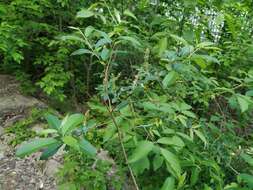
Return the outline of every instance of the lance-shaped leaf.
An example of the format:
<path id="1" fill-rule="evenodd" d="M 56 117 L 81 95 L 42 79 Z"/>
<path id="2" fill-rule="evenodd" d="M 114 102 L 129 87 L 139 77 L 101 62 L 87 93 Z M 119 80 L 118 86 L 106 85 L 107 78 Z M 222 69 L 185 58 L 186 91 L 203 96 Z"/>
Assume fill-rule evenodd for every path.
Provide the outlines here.
<path id="1" fill-rule="evenodd" d="M 49 127 L 54 129 L 58 130 L 61 124 L 61 121 L 58 119 L 59 118 L 51 114 L 47 114 L 45 117 L 48 123 Z"/>
<path id="2" fill-rule="evenodd" d="M 129 36 L 119 36 L 121 37 L 117 38 L 123 42 L 125 42 L 129 43 L 135 47 L 140 47 L 141 45 L 141 44 L 136 38 Z"/>
<path id="3" fill-rule="evenodd" d="M 136 16 L 128 9 L 126 10 L 125 10 L 123 14 L 132 18 L 136 20 L 137 20 Z"/>
<path id="4" fill-rule="evenodd" d="M 173 84 L 173 82 L 174 84 L 177 78 L 178 74 L 178 73 L 174 71 L 172 71 L 167 74 L 162 82 L 164 88 L 165 88 Z"/>
<path id="5" fill-rule="evenodd" d="M 42 155 L 40 156 L 40 160 L 45 160 L 54 155 L 59 149 L 62 145 L 62 142 L 58 142 L 49 146 L 48 147 L 47 149 L 43 151 Z"/>
<path id="6" fill-rule="evenodd" d="M 168 177 L 165 181 L 161 189 L 162 190 L 175 190 L 175 178 L 171 177 Z"/>
<path id="7" fill-rule="evenodd" d="M 242 152 L 240 156 L 245 160 L 243 161 L 245 161 L 251 166 L 253 167 L 253 158 L 247 154 L 243 153 Z"/>
<path id="8" fill-rule="evenodd" d="M 154 145 L 152 142 L 148 141 L 142 141 L 140 142 L 139 142 L 136 148 L 133 153 L 129 158 L 129 163 L 133 163 L 136 162 L 141 159 L 147 156 L 152 149 L 153 149 Z"/>
<path id="9" fill-rule="evenodd" d="M 21 157 L 21 158 L 25 156 L 35 152 L 45 147 L 55 144 L 59 143 L 59 141 L 53 138 L 45 138 L 41 139 L 35 139 L 29 142 L 23 143 L 21 145 L 16 152 L 16 156 Z"/>
<path id="10" fill-rule="evenodd" d="M 78 145 L 78 140 L 75 138 L 71 136 L 64 136 L 66 137 L 62 137 L 64 138 L 62 139 L 65 144 L 78 151 L 80 150 L 79 143 Z"/>
<path id="11" fill-rule="evenodd" d="M 84 139 L 81 139 L 79 142 L 79 144 L 80 150 L 90 155 L 91 156 L 95 156 L 97 152 L 96 148 L 88 141 Z"/>
<path id="12" fill-rule="evenodd" d="M 74 129 L 81 125 L 83 123 L 84 119 L 84 115 L 82 114 L 72 114 L 74 115 L 66 116 L 62 122 L 60 127 L 61 129 L 62 134 L 64 135 L 70 132 Z"/>
<path id="13" fill-rule="evenodd" d="M 181 175 L 181 167 L 178 159 L 176 155 L 169 151 L 165 149 L 161 148 L 161 153 L 165 159 L 169 167 L 172 171 L 170 172 L 177 178 L 179 178 Z"/>
<path id="14" fill-rule="evenodd" d="M 71 52 L 71 56 L 78 55 L 89 54 L 93 54 L 93 52 L 87 49 L 79 49 L 77 50 L 72 53 Z"/>
<path id="15" fill-rule="evenodd" d="M 78 12 L 77 13 L 76 17 L 79 18 L 88 18 L 94 16 L 94 12 L 91 11 L 86 9 L 84 9 Z"/>

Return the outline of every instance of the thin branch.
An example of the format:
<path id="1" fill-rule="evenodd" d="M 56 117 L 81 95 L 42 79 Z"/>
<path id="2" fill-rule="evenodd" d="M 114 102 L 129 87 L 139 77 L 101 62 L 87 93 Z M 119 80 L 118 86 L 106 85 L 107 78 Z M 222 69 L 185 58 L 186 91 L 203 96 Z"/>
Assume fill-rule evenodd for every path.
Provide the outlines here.
<path id="1" fill-rule="evenodd" d="M 106 105 L 106 107 L 115 126 L 117 130 L 118 135 L 120 143 L 124 158 L 126 163 L 131 176 L 133 182 L 136 190 L 139 190 L 139 188 L 135 178 L 134 174 L 130 165 L 129 164 L 129 163 L 126 151 L 123 143 L 123 139 L 121 131 L 119 125 L 117 123 L 113 114 L 113 110 L 108 107 L 108 105 Z"/>
<path id="2" fill-rule="evenodd" d="M 113 123 L 115 126 L 116 127 L 119 139 L 119 140 L 123 154 L 125 161 L 131 176 L 133 182 L 136 190 L 139 190 L 139 188 L 135 178 L 134 174 L 130 165 L 129 164 L 127 154 L 123 143 L 123 139 L 121 131 L 119 125 L 117 123 L 113 114 L 113 110 L 111 105 L 111 101 L 109 97 L 108 90 L 109 71 L 110 65 L 114 57 L 112 53 L 108 61 L 105 69 L 104 78 L 104 86 L 105 94 L 107 95 L 108 99 L 108 104 L 105 103 L 107 109 L 109 113 L 111 120 L 112 118 Z M 113 45 L 112 50 L 114 50 L 115 46 L 114 47 Z"/>

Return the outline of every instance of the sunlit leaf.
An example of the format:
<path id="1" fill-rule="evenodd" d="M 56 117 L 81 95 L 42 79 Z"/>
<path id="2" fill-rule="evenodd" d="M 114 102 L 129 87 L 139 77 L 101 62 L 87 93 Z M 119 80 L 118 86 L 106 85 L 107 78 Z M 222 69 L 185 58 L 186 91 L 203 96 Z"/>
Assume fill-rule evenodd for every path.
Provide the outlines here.
<path id="1" fill-rule="evenodd" d="M 86 153 L 91 156 L 95 156 L 97 152 L 96 148 L 88 141 L 84 139 L 81 139 L 79 142 L 80 150 Z"/>
<path id="2" fill-rule="evenodd" d="M 71 56 L 78 55 L 89 54 L 93 54 L 93 52 L 87 49 L 79 49 L 77 50 L 72 53 L 71 52 Z"/>
<path id="3" fill-rule="evenodd" d="M 176 173 L 175 174 L 175 177 L 178 178 L 181 176 L 181 168 L 179 160 L 176 155 L 169 151 L 165 149 L 161 148 L 160 151 L 161 149 L 161 153 L 170 167 L 173 171 L 172 174 Z"/>
<path id="4" fill-rule="evenodd" d="M 120 36 L 118 39 L 124 42 L 130 43 L 134 46 L 138 46 L 136 47 L 141 46 L 141 44 L 136 38 L 129 36 Z"/>
<path id="5" fill-rule="evenodd" d="M 129 163 L 133 163 L 147 156 L 152 150 L 154 146 L 152 142 L 148 141 L 140 141 L 137 145 L 137 146 L 133 153 L 129 158 Z"/>
<path id="6" fill-rule="evenodd" d="M 239 182 L 243 182 L 247 184 L 250 188 L 253 188 L 253 175 L 246 174 L 242 173 L 243 174 L 239 174 L 238 177 L 237 176 Z"/>
<path id="7" fill-rule="evenodd" d="M 253 167 L 253 157 L 249 156 L 248 154 L 242 153 L 240 155 L 244 160 L 245 161 L 251 166 Z"/>
<path id="8" fill-rule="evenodd" d="M 154 171 L 158 170 L 162 165 L 164 161 L 164 158 L 158 154 L 156 154 L 156 156 L 154 158 L 153 163 L 153 167 Z"/>
<path id="9" fill-rule="evenodd" d="M 167 43 L 168 45 L 167 38 L 165 37 L 161 39 L 160 39 L 158 43 L 158 55 L 161 57 L 166 49 L 167 49 Z"/>
<path id="10" fill-rule="evenodd" d="M 243 113 L 249 109 L 250 102 L 249 101 L 247 97 L 239 94 L 237 95 L 236 96 L 237 100 L 239 104 L 242 114 Z"/>
<path id="11" fill-rule="evenodd" d="M 82 114 L 72 114 L 74 115 L 66 116 L 64 119 L 61 124 L 60 128 L 62 132 L 63 136 L 64 135 L 70 132 L 74 129 L 78 127 L 83 123 L 84 119 L 84 115 Z"/>
<path id="12" fill-rule="evenodd" d="M 62 138 L 63 142 L 67 145 L 75 149 L 76 150 L 80 150 L 79 144 L 77 139 L 71 136 L 66 136 Z"/>
<path id="13" fill-rule="evenodd" d="M 161 189 L 162 190 L 175 190 L 175 178 L 171 177 L 168 177 L 165 181 Z"/>
<path id="14" fill-rule="evenodd" d="M 109 58 L 110 54 L 109 48 L 108 50 L 105 46 L 105 49 L 104 47 L 100 55 L 103 61 L 105 61 Z"/>
<path id="15" fill-rule="evenodd" d="M 197 136 L 204 142 L 205 146 L 208 144 L 208 143 L 205 136 L 204 135 L 201 131 L 195 129 L 194 131 Z"/>
<path id="16" fill-rule="evenodd" d="M 95 47 L 96 49 L 107 44 L 110 44 L 111 42 L 111 40 L 108 41 L 108 39 L 103 38 L 99 40 L 98 40 L 96 44 L 95 43 Z"/>
<path id="17" fill-rule="evenodd" d="M 128 9 L 126 10 L 125 10 L 123 14 L 132 18 L 136 20 L 137 20 L 136 16 Z"/>
<path id="18" fill-rule="evenodd" d="M 174 40 L 183 44 L 184 45 L 188 45 L 188 42 L 184 39 L 183 38 L 173 34 L 170 34 L 170 35 Z"/>
<path id="19" fill-rule="evenodd" d="M 165 88 L 175 83 L 176 80 L 178 76 L 177 72 L 173 71 L 170 71 L 165 77 L 163 81 L 162 82 L 164 88 Z"/>
<path id="20" fill-rule="evenodd" d="M 58 130 L 61 124 L 61 121 L 58 119 L 59 118 L 51 114 L 47 114 L 45 117 L 48 123 L 49 127 L 53 128 L 54 129 Z"/>
<path id="21" fill-rule="evenodd" d="M 86 18 L 94 16 L 94 12 L 91 11 L 86 9 L 84 9 L 78 12 L 77 13 L 76 17 L 79 18 Z"/>
<path id="22" fill-rule="evenodd" d="M 35 139 L 29 142 L 25 142 L 21 144 L 21 146 L 17 149 L 16 154 L 16 156 L 21 157 L 23 157 L 30 154 L 35 152 L 41 149 L 50 145 L 57 144 L 59 143 L 59 141 L 53 138 L 44 138 L 42 139 Z"/>
<path id="23" fill-rule="evenodd" d="M 45 149 L 40 157 L 40 160 L 45 160 L 54 155 L 59 149 L 62 145 L 62 142 L 58 142 L 58 143 L 53 144 L 47 147 L 47 149 Z"/>
<path id="24" fill-rule="evenodd" d="M 185 145 L 181 138 L 177 136 L 172 136 L 174 137 L 164 137 L 160 138 L 157 142 L 161 144 L 170 145 L 181 148 L 185 146 Z"/>

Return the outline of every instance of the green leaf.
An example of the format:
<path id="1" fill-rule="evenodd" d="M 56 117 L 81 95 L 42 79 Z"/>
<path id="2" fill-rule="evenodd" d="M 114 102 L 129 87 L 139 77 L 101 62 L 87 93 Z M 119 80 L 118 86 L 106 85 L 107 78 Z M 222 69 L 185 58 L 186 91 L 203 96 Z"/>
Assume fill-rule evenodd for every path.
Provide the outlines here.
<path id="1" fill-rule="evenodd" d="M 110 54 L 109 48 L 108 50 L 105 46 L 105 49 L 104 47 L 100 55 L 103 61 L 105 61 L 109 58 Z"/>
<path id="2" fill-rule="evenodd" d="M 108 39 L 103 38 L 99 40 L 98 41 L 95 45 L 95 47 L 96 49 L 107 44 L 110 44 L 111 42 L 111 40 L 108 41 Z"/>
<path id="3" fill-rule="evenodd" d="M 187 117 L 186 117 L 183 115 L 178 115 L 177 117 L 181 123 L 182 125 L 187 126 Z"/>
<path id="4" fill-rule="evenodd" d="M 126 10 L 125 10 L 123 14 L 132 18 L 136 20 L 137 20 L 136 16 L 128 9 Z"/>
<path id="5" fill-rule="evenodd" d="M 70 40 L 77 41 L 85 43 L 85 40 L 77 36 L 73 35 L 64 35 L 66 36 L 62 36 L 61 35 L 60 40 L 67 41 L 65 40 Z"/>
<path id="6" fill-rule="evenodd" d="M 54 155 L 62 145 L 62 142 L 58 142 L 58 143 L 53 144 L 49 146 L 48 147 L 47 149 L 43 151 L 42 155 L 40 156 L 40 160 L 45 160 Z"/>
<path id="7" fill-rule="evenodd" d="M 183 114 L 187 116 L 192 118 L 196 118 L 196 116 L 193 112 L 189 111 L 185 110 L 187 111 L 182 111 Z"/>
<path id="8" fill-rule="evenodd" d="M 109 43 L 113 42 L 112 41 L 109 35 L 106 33 L 100 30 L 96 30 L 97 33 L 102 37 Z"/>
<path id="9" fill-rule="evenodd" d="M 246 174 L 242 173 L 243 174 L 239 174 L 238 177 L 237 176 L 239 182 L 241 183 L 242 181 L 246 183 L 250 188 L 253 188 L 253 175 Z"/>
<path id="10" fill-rule="evenodd" d="M 45 117 L 48 123 L 49 127 L 54 129 L 58 130 L 61 124 L 61 121 L 58 119 L 59 118 L 51 114 L 47 114 Z"/>
<path id="11" fill-rule="evenodd" d="M 129 36 L 120 36 L 118 39 L 124 42 L 130 43 L 131 44 L 136 47 L 142 46 L 141 45 L 141 44 L 136 38 Z"/>
<path id="12" fill-rule="evenodd" d="M 91 11 L 86 9 L 84 9 L 78 12 L 77 13 L 76 17 L 79 18 L 88 18 L 94 16 L 94 12 Z"/>
<path id="13" fill-rule="evenodd" d="M 184 174 L 180 176 L 178 180 L 178 184 L 177 188 L 180 189 L 183 187 L 186 181 L 185 182 L 187 173 L 185 172 Z"/>
<path id="14" fill-rule="evenodd" d="M 120 12 L 116 9 L 114 7 L 114 13 L 115 17 L 119 24 L 120 22 L 121 24 L 121 19 Z"/>
<path id="15" fill-rule="evenodd" d="M 97 152 L 96 148 L 88 141 L 84 139 L 81 139 L 79 142 L 80 150 L 90 155 L 91 156 L 95 156 Z"/>
<path id="16" fill-rule="evenodd" d="M 78 140 L 71 136 L 66 136 L 62 138 L 63 142 L 67 145 L 75 149 L 76 150 L 80 150 L 80 149 L 79 145 Z"/>
<path id="17" fill-rule="evenodd" d="M 249 106 L 249 102 L 245 96 L 238 94 L 237 93 L 236 97 L 238 101 L 242 114 L 243 113 L 248 110 Z"/>
<path id="18" fill-rule="evenodd" d="M 194 130 L 195 134 L 204 142 L 205 146 L 208 144 L 208 143 L 203 133 L 198 130 Z"/>
<path id="19" fill-rule="evenodd" d="M 187 45 L 189 45 L 187 41 L 181 37 L 180 37 L 176 35 L 170 34 L 170 38 L 171 37 L 176 41 L 181 43 L 186 46 Z"/>
<path id="20" fill-rule="evenodd" d="M 195 167 L 195 169 L 194 167 L 191 171 L 191 179 L 190 177 L 191 186 L 194 186 L 197 182 L 199 178 L 200 169 L 199 171 L 199 169 Z"/>
<path id="21" fill-rule="evenodd" d="M 110 122 L 106 129 L 106 130 L 103 136 L 104 141 L 102 142 L 105 142 L 111 139 L 116 133 L 117 129 L 114 124 L 113 122 Z M 117 124 L 120 125 L 121 125 L 121 124 L 123 120 L 122 116 L 117 116 L 115 119 Z"/>
<path id="22" fill-rule="evenodd" d="M 58 132 L 56 129 L 47 129 L 43 130 L 39 132 L 37 132 L 41 135 L 46 135 L 55 133 L 59 133 Z"/>
<path id="23" fill-rule="evenodd" d="M 78 55 L 89 54 L 93 54 L 93 52 L 87 49 L 79 49 L 75 51 L 71 54 L 71 56 Z"/>
<path id="24" fill-rule="evenodd" d="M 174 71 L 172 71 L 167 74 L 162 82 L 164 88 L 166 88 L 171 85 L 175 83 L 176 79 L 177 79 L 178 73 Z"/>
<path id="25" fill-rule="evenodd" d="M 154 171 L 155 171 L 161 167 L 164 161 L 164 158 L 158 154 L 156 154 L 153 161 L 153 167 Z"/>
<path id="26" fill-rule="evenodd" d="M 219 14 L 218 15 L 215 19 L 214 22 L 217 23 L 215 24 L 219 26 L 220 25 L 224 22 L 225 18 L 224 14 L 221 13 Z"/>
<path id="27" fill-rule="evenodd" d="M 205 184 L 204 185 L 204 189 L 202 190 L 214 190 L 212 188 Z"/>
<path id="28" fill-rule="evenodd" d="M 78 127 L 83 123 L 84 119 L 84 115 L 82 114 L 72 114 L 74 115 L 66 116 L 64 119 L 61 124 L 60 128 L 62 132 L 63 136 L 68 133 L 72 131 L 74 129 Z"/>
<path id="29" fill-rule="evenodd" d="M 181 175 L 181 168 L 179 160 L 176 155 L 175 155 L 169 151 L 165 149 L 161 148 L 161 153 L 172 170 L 171 172 L 173 176 L 175 173 L 175 176 L 173 177 L 179 178 Z"/>
<path id="30" fill-rule="evenodd" d="M 232 35 L 234 39 L 237 37 L 236 27 L 236 23 L 235 23 L 237 19 L 233 16 L 227 13 L 225 15 L 226 24 L 228 25 L 228 29 L 229 31 Z"/>
<path id="31" fill-rule="evenodd" d="M 169 113 L 173 113 L 173 109 L 172 111 L 170 104 L 166 103 L 158 103 L 154 104 L 156 103 L 146 102 L 144 102 L 141 104 L 145 110 L 162 111 L 160 112 Z"/>
<path id="32" fill-rule="evenodd" d="M 151 152 L 154 146 L 152 142 L 148 141 L 140 141 L 137 146 L 135 150 L 134 150 L 132 155 L 129 158 L 129 163 L 133 163 L 136 162 L 141 159 L 145 157 L 149 154 L 150 150 Z"/>
<path id="33" fill-rule="evenodd" d="M 179 132 L 175 133 L 180 136 L 184 139 L 192 143 L 193 143 L 193 139 L 189 136 L 186 134 Z"/>
<path id="34" fill-rule="evenodd" d="M 30 142 L 26 142 L 21 144 L 21 145 L 16 152 L 16 156 L 21 157 L 21 158 L 25 156 L 35 152 L 41 149 L 42 148 L 47 147 L 47 146 L 59 143 L 60 142 L 53 138 L 44 138 L 42 139 L 35 139 Z"/>
<path id="35" fill-rule="evenodd" d="M 247 154 L 243 153 L 240 154 L 240 155 L 244 160 L 246 162 L 251 166 L 253 167 L 253 158 Z"/>
<path id="36" fill-rule="evenodd" d="M 205 55 L 195 54 L 191 56 L 191 60 L 193 61 L 203 69 L 205 68 L 212 63 L 219 63 L 219 60 L 218 60 L 214 57 L 207 55 Z"/>
<path id="37" fill-rule="evenodd" d="M 136 176 L 137 175 L 142 174 L 145 170 L 145 169 L 149 170 L 150 168 L 150 163 L 148 157 L 145 157 L 141 159 L 136 162 L 132 163 L 131 162 L 131 166 Z"/>
<path id="38" fill-rule="evenodd" d="M 93 28 L 95 27 L 89 26 L 85 28 L 85 36 L 88 37 L 90 36 L 95 29 Z"/>
<path id="39" fill-rule="evenodd" d="M 175 190 L 176 189 L 175 186 L 175 178 L 171 177 L 168 177 L 165 181 L 161 189 L 162 190 Z"/>
<path id="40" fill-rule="evenodd" d="M 215 44 L 212 42 L 207 42 L 209 41 L 206 42 L 202 42 L 198 44 L 197 45 L 196 47 L 200 49 L 202 49 L 206 47 L 214 46 Z"/>
<path id="41" fill-rule="evenodd" d="M 167 43 L 168 45 L 167 38 L 168 37 L 163 37 L 165 38 L 160 39 L 158 45 L 158 55 L 161 57 L 166 49 L 167 49 Z"/>
<path id="42" fill-rule="evenodd" d="M 172 136 L 174 137 L 164 137 L 160 138 L 157 142 L 161 144 L 163 144 L 175 146 L 179 148 L 181 148 L 185 146 L 185 145 L 181 138 L 177 136 Z"/>
<path id="43" fill-rule="evenodd" d="M 247 91 L 245 95 L 248 96 L 253 97 L 253 90 L 248 90 L 250 91 Z"/>

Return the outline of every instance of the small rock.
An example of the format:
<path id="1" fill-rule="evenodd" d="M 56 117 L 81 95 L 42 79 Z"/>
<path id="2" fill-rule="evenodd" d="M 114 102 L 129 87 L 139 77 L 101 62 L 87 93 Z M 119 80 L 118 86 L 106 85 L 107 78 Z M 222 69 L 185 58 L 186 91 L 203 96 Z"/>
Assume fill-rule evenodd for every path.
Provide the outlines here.
<path id="1" fill-rule="evenodd" d="M 50 177 L 54 177 L 54 176 L 58 171 L 58 170 L 61 165 L 60 163 L 55 160 L 51 159 L 52 160 L 48 160 L 45 167 L 45 174 Z"/>
<path id="2" fill-rule="evenodd" d="M 30 129 L 35 132 L 36 132 L 36 134 L 42 133 L 40 132 L 44 130 L 43 125 L 44 124 L 38 123 L 40 124 L 36 124 Z"/>
<path id="3" fill-rule="evenodd" d="M 4 129 L 0 124 L 0 135 L 1 137 L 4 133 Z"/>
<path id="4" fill-rule="evenodd" d="M 4 158 L 4 154 L 5 152 L 8 148 L 6 145 L 0 144 L 0 160 Z"/>

